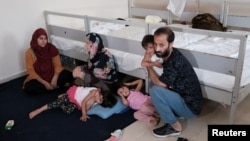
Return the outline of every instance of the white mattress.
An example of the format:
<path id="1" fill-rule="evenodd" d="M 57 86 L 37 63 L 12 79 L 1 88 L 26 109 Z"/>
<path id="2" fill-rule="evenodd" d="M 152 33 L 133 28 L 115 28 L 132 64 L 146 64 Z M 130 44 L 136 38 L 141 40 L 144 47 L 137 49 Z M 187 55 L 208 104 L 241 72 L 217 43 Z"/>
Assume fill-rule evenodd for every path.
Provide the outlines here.
<path id="1" fill-rule="evenodd" d="M 118 65 L 119 63 L 119 68 L 120 68 L 126 71 L 131 71 L 141 68 L 141 61 L 143 58 L 144 57 L 139 55 L 123 52 L 118 50 L 107 48 L 105 48 L 109 51 L 114 55 L 115 60 Z M 67 51 L 70 50 L 75 50 L 82 55 L 86 55 L 88 53 L 85 47 L 85 43 L 64 38 L 55 36 L 51 36 L 51 41 L 58 49 Z M 132 62 L 134 63 L 131 63 Z"/>
<path id="2" fill-rule="evenodd" d="M 90 32 L 95 32 L 100 34 L 104 34 L 106 35 L 113 31 L 121 30 L 126 27 L 125 26 L 125 25 L 113 23 L 102 22 L 96 21 L 92 21 L 92 25 L 91 23 L 92 26 L 90 28 Z"/>
<path id="3" fill-rule="evenodd" d="M 180 32 L 176 32 L 175 30 L 174 34 L 175 32 L 175 39 L 173 45 L 174 47 L 179 48 L 184 48 L 189 45 L 192 44 L 196 43 L 208 37 L 207 35 L 203 35 L 188 33 Z"/>
<path id="4" fill-rule="evenodd" d="M 238 56 L 239 46 L 239 40 L 228 38 L 210 37 L 202 39 L 198 42 L 192 43 L 186 46 L 183 46 L 182 48 L 206 53 L 210 54 L 214 54 L 222 56 L 235 58 Z M 209 86 L 217 87 L 221 88 L 225 90 L 232 91 L 233 86 L 234 82 L 234 78 L 233 77 L 228 75 L 224 75 L 217 73 L 212 72 L 203 70 L 195 69 L 198 76 L 202 84 L 203 83 L 204 83 Z M 246 49 L 244 62 L 242 75 L 241 82 L 241 86 L 244 86 L 250 83 L 250 54 L 250 38 L 248 37 Z M 217 79 L 220 78 L 222 79 Z"/>
<path id="5" fill-rule="evenodd" d="M 111 49 L 107 48 L 107 50 L 111 52 L 114 55 L 115 61 L 118 65 L 119 68 L 121 68 L 126 71 L 131 71 L 135 70 L 139 68 L 143 68 L 141 66 L 141 62 L 143 58 L 143 56 L 134 54 L 121 51 L 113 49 Z"/>
<path id="6" fill-rule="evenodd" d="M 51 39 L 51 43 L 55 45 L 58 49 L 66 51 L 71 50 L 75 50 L 82 53 L 87 52 L 87 51 L 85 47 L 85 42 L 82 42 L 69 39 L 65 38 L 52 35 L 51 37 L 50 35 Z"/>
<path id="7" fill-rule="evenodd" d="M 145 29 L 144 27 L 128 26 L 126 27 L 125 27 L 120 30 L 115 30 L 111 31 L 108 33 L 106 34 L 108 35 L 116 37 L 124 38 L 125 39 L 129 39 L 133 40 L 140 41 L 144 38 L 143 37 L 146 33 L 145 34 Z"/>
<path id="8" fill-rule="evenodd" d="M 206 35 L 190 34 L 192 33 L 175 32 L 175 36 L 174 47 L 181 48 L 198 51 L 206 53 L 213 54 L 230 57 L 235 57 L 238 55 L 238 51 L 239 41 L 237 40 L 223 38 L 213 37 L 209 37 Z M 131 39 L 141 41 L 145 33 L 145 28 L 143 27 L 127 26 L 119 24 L 113 23 L 107 23 L 103 22 L 91 21 L 91 32 L 95 32 L 122 38 Z M 231 90 L 233 85 L 233 77 L 231 77 L 226 75 L 216 74 L 212 72 L 208 72 L 203 70 L 196 69 L 197 74 L 201 82 L 214 87 L 220 87 L 226 90 Z M 136 69 L 141 67 L 142 56 L 137 55 L 109 49 L 114 55 L 117 63 L 123 69 L 129 71 Z M 81 52 L 86 53 L 86 49 L 84 47 L 84 43 L 61 38 L 57 37 L 52 37 L 52 42 L 59 48 L 63 50 L 72 50 L 70 49 L 78 50 Z M 250 73 L 248 74 L 245 72 L 250 72 L 250 61 L 246 61 L 250 59 L 250 38 L 247 43 L 247 49 L 245 57 L 245 61 L 243 71 L 241 82 L 241 87 L 249 83 L 250 83 Z M 59 24 L 73 28 L 84 29 L 84 25 L 82 21 L 72 20 L 69 22 L 62 22 Z M 173 25 L 168 25 L 173 27 L 190 28 L 190 25 L 171 24 Z M 144 19 L 125 19 L 128 20 L 142 22 L 144 22 Z M 223 82 L 218 81 L 218 77 L 222 77 Z M 246 34 L 246 32 L 242 31 L 231 31 L 234 32 L 240 32 Z"/>
<path id="9" fill-rule="evenodd" d="M 228 38 L 212 37 L 208 37 L 204 39 L 199 41 L 200 42 L 192 43 L 182 48 L 186 49 L 191 50 L 208 53 L 209 54 L 214 54 L 222 56 L 231 57 L 235 56 L 236 53 L 237 55 L 239 48 L 239 40 Z"/>
<path id="10" fill-rule="evenodd" d="M 208 37 L 208 35 L 204 35 L 189 33 L 174 31 L 175 37 L 175 39 L 173 45 L 176 48 L 184 48 L 184 47 L 202 40 Z M 169 24 L 171 25 L 166 25 L 170 27 L 181 28 L 190 28 L 190 25 L 174 24 Z M 156 29 L 152 29 L 151 34 L 155 34 L 154 33 Z"/>

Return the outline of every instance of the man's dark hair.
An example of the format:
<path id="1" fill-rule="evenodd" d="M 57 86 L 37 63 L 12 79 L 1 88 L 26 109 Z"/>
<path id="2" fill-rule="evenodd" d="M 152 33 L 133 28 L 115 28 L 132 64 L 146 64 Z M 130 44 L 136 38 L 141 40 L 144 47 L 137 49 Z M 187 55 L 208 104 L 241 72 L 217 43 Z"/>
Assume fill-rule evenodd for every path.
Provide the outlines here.
<path id="1" fill-rule="evenodd" d="M 146 46 L 150 43 L 154 44 L 154 36 L 149 34 L 148 34 L 144 36 L 141 43 L 142 47 L 145 49 Z"/>
<path id="2" fill-rule="evenodd" d="M 169 43 L 173 42 L 175 37 L 174 33 L 170 28 L 166 27 L 161 27 L 157 29 L 154 33 L 155 37 L 156 36 L 163 34 L 167 35 L 168 36 L 167 40 Z"/>

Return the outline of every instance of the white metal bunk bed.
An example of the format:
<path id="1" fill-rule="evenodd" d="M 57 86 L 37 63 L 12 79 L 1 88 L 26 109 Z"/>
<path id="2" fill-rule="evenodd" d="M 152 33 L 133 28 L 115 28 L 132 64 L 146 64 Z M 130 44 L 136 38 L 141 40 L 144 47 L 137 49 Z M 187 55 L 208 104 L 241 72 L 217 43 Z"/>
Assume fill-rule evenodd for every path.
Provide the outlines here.
<path id="1" fill-rule="evenodd" d="M 154 15 L 158 16 L 162 19 L 167 20 L 169 15 L 169 11 L 165 10 L 161 10 L 148 8 L 144 8 L 136 7 L 132 6 L 133 1 L 129 0 L 129 13 L 128 17 L 119 17 L 126 20 L 126 21 L 107 19 L 103 18 L 99 18 L 87 15 L 82 15 L 85 13 L 89 13 L 81 9 L 60 11 L 44 11 L 45 21 L 51 42 L 57 46 L 59 50 L 60 54 L 73 58 L 84 61 L 88 60 L 88 55 L 85 47 L 84 38 L 87 32 L 95 32 L 99 33 L 102 37 L 104 41 L 105 46 L 114 54 L 116 62 L 118 63 L 118 71 L 130 75 L 139 77 L 144 79 L 147 75 L 147 71 L 143 68 L 135 68 L 135 66 L 140 66 L 140 63 L 131 63 L 131 58 L 129 53 L 141 55 L 134 57 L 141 61 L 141 57 L 145 53 L 140 43 L 143 36 L 148 33 L 148 26 L 145 22 L 145 17 L 148 15 Z M 121 44 L 125 48 L 118 48 Z M 107 28 L 111 25 L 113 25 L 112 29 Z M 121 59 L 125 56 L 130 59 Z M 118 51 L 125 51 L 128 53 L 120 52 Z M 148 84 L 146 87 L 146 92 L 148 89 Z M 130 67 L 126 66 L 130 64 Z M 162 25 L 166 23 L 161 23 Z M 149 79 L 145 79 L 146 81 Z"/>
<path id="2" fill-rule="evenodd" d="M 230 122 L 232 122 L 233 118 L 234 118 L 236 109 L 237 109 L 237 105 L 250 93 L 250 85 L 249 81 L 244 80 L 250 78 L 250 69 L 249 71 L 250 65 L 250 61 L 249 63 L 250 57 L 250 14 L 246 11 L 249 9 L 250 3 L 245 1 L 246 2 L 242 2 L 234 1 L 236 2 L 230 1 L 225 1 L 224 6 L 225 9 L 223 19 L 223 25 L 228 28 L 227 31 L 229 32 L 242 34 L 247 36 L 245 53 L 242 53 L 242 56 L 239 55 L 239 59 L 243 60 L 244 65 L 242 69 L 243 70 L 240 87 L 235 87 L 234 90 L 235 91 L 232 96 L 232 102 L 230 114 Z"/>
<path id="3" fill-rule="evenodd" d="M 138 66 L 140 66 L 140 62 L 132 63 L 134 59 L 141 60 L 144 53 L 144 51 L 141 45 L 141 41 L 144 35 L 148 33 L 148 25 L 145 20 L 133 18 L 124 18 L 125 20 L 110 19 L 104 18 L 100 18 L 91 16 L 83 15 L 79 14 L 79 12 L 74 12 L 78 14 L 73 14 L 70 12 L 68 13 L 64 11 L 59 12 L 51 11 L 44 11 L 45 21 L 48 32 L 51 42 L 57 46 L 59 50 L 60 54 L 83 61 L 87 61 L 88 57 L 88 54 L 85 48 L 84 38 L 87 33 L 91 32 L 95 32 L 99 33 L 104 41 L 105 46 L 114 56 L 118 67 L 118 71 L 127 74 L 141 78 L 145 79 L 147 85 L 149 80 L 144 78 L 148 76 L 146 69 Z M 134 8 L 135 13 L 132 15 L 137 15 L 142 17 L 147 15 L 139 14 L 144 11 L 148 11 L 157 13 L 165 12 L 165 10 L 155 10 L 143 8 Z M 165 25 L 165 23 L 158 23 L 161 25 Z M 163 19 L 166 17 L 160 17 Z M 148 88 L 146 85 L 146 91 Z M 161 16 L 166 16 L 164 15 L 158 15 Z M 129 59 L 122 59 L 127 58 Z"/>
<path id="4" fill-rule="evenodd" d="M 171 27 L 177 35 L 174 46 L 180 49 L 193 65 L 195 68 L 202 85 L 203 96 L 208 99 L 226 104 L 231 105 L 231 109 L 229 122 L 233 124 L 234 118 L 234 114 L 238 103 L 244 99 L 248 95 L 250 87 L 250 83 L 248 78 L 243 84 L 242 79 L 245 79 L 247 68 L 250 68 L 245 66 L 244 59 L 250 59 L 250 54 L 246 54 L 246 57 L 244 58 L 246 51 L 247 36 L 245 34 L 225 33 L 219 32 L 185 28 L 179 28 Z M 93 25 L 100 22 L 113 23 L 123 25 L 124 28 L 129 27 L 137 27 L 142 28 L 145 34 L 153 32 L 155 28 L 162 26 L 162 25 L 151 24 L 142 22 L 138 22 L 114 20 L 102 18 L 92 17 L 84 15 L 85 16 L 45 11 L 45 18 L 49 36 L 55 38 L 61 38 L 62 45 L 69 45 L 68 50 L 60 50 L 60 53 L 81 60 L 86 61 L 87 57 L 87 53 L 72 49 L 76 46 L 84 50 L 84 42 L 83 42 L 85 34 L 94 30 Z M 127 74 L 141 78 L 146 80 L 146 84 L 148 84 L 148 74 L 145 68 L 140 67 L 140 63 L 144 51 L 140 44 L 141 41 L 139 36 L 143 36 L 143 33 L 138 34 L 137 38 L 127 38 L 118 34 L 117 31 L 101 32 L 100 33 L 104 41 L 105 46 L 114 54 L 119 71 Z M 215 42 L 222 44 L 230 38 L 235 42 L 232 46 L 238 49 L 231 51 L 229 53 L 211 52 L 206 52 L 206 50 L 196 50 L 194 46 L 205 41 L 210 38 L 217 41 Z M 49 23 L 49 14 L 78 18 L 83 20 L 81 29 L 77 29 L 70 26 L 68 27 L 60 26 Z M 222 47 L 224 46 L 215 45 L 215 47 Z M 148 85 L 146 85 L 146 90 L 148 89 Z M 222 82 L 217 79 L 221 78 Z M 61 46 L 58 42 L 57 46 Z M 132 65 L 129 69 L 128 65 Z M 214 82 L 213 78 L 217 78 Z M 116 33 L 112 35 L 111 33 Z"/>
<path id="5" fill-rule="evenodd" d="M 154 15 L 162 17 L 163 20 L 169 25 L 176 27 L 181 27 L 182 29 L 183 24 L 180 23 L 182 22 L 186 22 L 187 26 L 186 27 L 190 26 L 192 20 L 197 14 L 208 13 L 212 14 L 215 18 L 219 19 L 221 23 L 223 22 L 224 8 L 225 3 L 224 0 L 213 2 L 205 0 L 186 0 L 184 9 L 181 16 L 179 17 L 174 16 L 174 14 L 170 11 L 167 8 L 168 5 L 170 0 L 162 1 L 151 1 L 137 0 L 129 0 L 128 6 L 129 16 L 130 18 L 137 17 L 145 17 L 148 15 Z M 154 7 L 154 9 L 148 9 L 148 7 Z M 146 3 L 148 4 L 143 4 Z M 217 4 L 220 3 L 222 4 Z"/>

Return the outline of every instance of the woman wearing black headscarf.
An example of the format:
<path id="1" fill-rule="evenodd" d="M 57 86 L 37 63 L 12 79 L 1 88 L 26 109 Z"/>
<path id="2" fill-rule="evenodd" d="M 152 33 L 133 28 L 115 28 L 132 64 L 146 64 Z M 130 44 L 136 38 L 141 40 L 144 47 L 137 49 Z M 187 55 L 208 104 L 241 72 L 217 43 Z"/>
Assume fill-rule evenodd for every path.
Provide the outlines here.
<path id="1" fill-rule="evenodd" d="M 107 84 L 110 89 L 112 89 L 112 87 L 111 87 L 114 83 L 118 81 L 118 75 L 115 64 L 114 59 L 112 54 L 104 48 L 104 45 L 102 40 L 100 36 L 96 33 L 88 33 L 86 36 L 86 47 L 89 53 L 88 68 L 93 75 L 97 78 L 103 81 Z"/>

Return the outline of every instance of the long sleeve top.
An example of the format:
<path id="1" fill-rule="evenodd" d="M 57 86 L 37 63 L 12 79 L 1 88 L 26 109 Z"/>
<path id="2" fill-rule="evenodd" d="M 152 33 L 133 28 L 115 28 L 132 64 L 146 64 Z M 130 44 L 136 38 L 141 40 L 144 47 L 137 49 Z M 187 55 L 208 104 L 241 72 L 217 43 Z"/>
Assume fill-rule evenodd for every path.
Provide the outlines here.
<path id="1" fill-rule="evenodd" d="M 26 68 L 28 75 L 23 84 L 24 84 L 29 81 L 33 79 L 36 79 L 41 78 L 36 72 L 33 66 L 33 65 L 35 62 L 37 58 L 36 57 L 32 49 L 30 48 L 28 48 L 25 54 L 25 58 Z M 52 58 L 52 60 L 54 68 L 54 72 L 57 74 L 58 74 L 64 69 L 61 63 L 60 57 L 61 56 L 57 55 L 56 56 Z"/>

